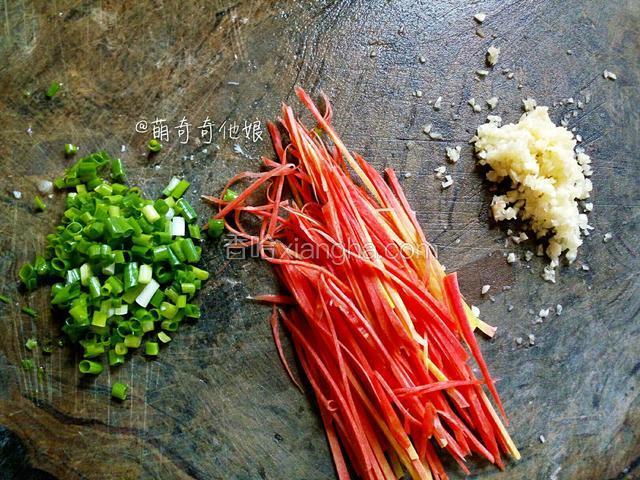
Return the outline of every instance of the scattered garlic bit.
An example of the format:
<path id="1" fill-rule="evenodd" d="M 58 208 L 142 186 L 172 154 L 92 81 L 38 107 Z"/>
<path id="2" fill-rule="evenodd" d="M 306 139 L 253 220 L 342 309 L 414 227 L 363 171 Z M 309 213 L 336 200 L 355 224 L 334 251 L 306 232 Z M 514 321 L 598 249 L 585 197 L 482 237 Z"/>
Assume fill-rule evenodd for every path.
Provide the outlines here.
<path id="1" fill-rule="evenodd" d="M 495 96 L 486 100 L 486 102 L 491 110 L 495 109 L 498 103 L 499 98 Z"/>
<path id="2" fill-rule="evenodd" d="M 491 286 L 487 284 L 485 285 L 483 285 L 481 289 L 481 294 L 484 295 L 490 290 Z"/>
<path id="3" fill-rule="evenodd" d="M 533 258 L 534 254 L 532 251 L 528 250 L 526 250 L 525 253 L 525 259 L 528 263 Z"/>
<path id="4" fill-rule="evenodd" d="M 371 58 L 373 58 L 377 57 L 377 52 L 376 50 L 372 50 L 369 55 L 370 55 Z"/>
<path id="5" fill-rule="evenodd" d="M 556 272 L 554 267 L 550 265 L 545 267 L 542 274 L 542 278 L 546 281 L 552 283 L 556 283 Z"/>
<path id="6" fill-rule="evenodd" d="M 523 341 L 523 338 L 521 337 L 517 337 L 516 336 L 515 341 L 517 345 L 522 345 Z"/>
<path id="7" fill-rule="evenodd" d="M 476 71 L 476 73 L 478 76 L 478 77 L 482 78 L 486 77 L 489 73 L 489 71 L 484 69 L 480 69 Z"/>
<path id="8" fill-rule="evenodd" d="M 475 98 L 474 99 L 473 97 L 468 100 L 468 104 L 471 106 L 475 113 L 476 112 L 480 112 L 481 110 L 481 106 L 476 103 Z"/>
<path id="9" fill-rule="evenodd" d="M 474 19 L 479 23 L 483 23 L 485 20 L 487 16 L 486 13 L 482 12 L 481 12 L 474 15 Z"/>
<path id="10" fill-rule="evenodd" d="M 420 56 L 418 60 L 420 61 L 418 62 L 422 64 L 426 63 L 426 58 L 424 56 Z"/>
<path id="11" fill-rule="evenodd" d="M 550 310 L 551 309 L 547 308 L 545 309 L 541 309 L 539 312 L 538 316 L 541 318 L 546 318 L 549 316 Z"/>
<path id="12" fill-rule="evenodd" d="M 500 53 L 500 48 L 496 47 L 492 45 L 488 48 L 487 53 L 487 63 L 491 66 L 495 66 L 498 60 Z"/>
<path id="13" fill-rule="evenodd" d="M 440 179 L 444 178 L 444 175 L 446 171 L 446 166 L 439 166 L 434 169 L 435 175 L 436 179 Z"/>
<path id="14" fill-rule="evenodd" d="M 506 77 L 509 79 L 513 79 L 515 74 L 513 73 L 515 72 L 511 72 L 507 73 Z"/>
<path id="15" fill-rule="evenodd" d="M 429 134 L 432 128 L 432 124 L 428 124 L 424 126 L 423 125 L 422 132 L 425 134 Z"/>
<path id="16" fill-rule="evenodd" d="M 510 124 L 500 127 L 493 123 L 482 124 L 478 129 L 475 145 L 476 151 L 485 153 L 485 158 L 480 158 L 479 164 L 490 166 L 492 170 L 487 173 L 487 180 L 498 183 L 509 177 L 514 188 L 503 195 L 494 195 L 491 206 L 494 219 L 498 221 L 514 219 L 519 216 L 528 220 L 538 238 L 552 233 L 546 252 L 551 260 L 551 270 L 558 265 L 560 255 L 566 251 L 566 258 L 571 262 L 576 259 L 578 247 L 582 244 L 581 234 L 588 230 L 587 215 L 579 213 L 577 201 L 588 198 L 592 189 L 591 181 L 585 177 L 583 165 L 589 165 L 590 159 L 586 154 L 573 152 L 576 144 L 571 132 L 553 124 L 548 115 L 548 107 L 538 107 L 523 115 L 517 124 Z M 551 279 L 551 272 L 546 275 Z"/>
<path id="17" fill-rule="evenodd" d="M 536 249 L 536 256 L 542 257 L 543 255 L 544 257 L 544 248 L 542 244 L 539 244 Z"/>
<path id="18" fill-rule="evenodd" d="M 528 334 L 529 345 L 531 346 L 535 345 L 535 342 L 536 338 L 534 334 Z"/>
<path id="19" fill-rule="evenodd" d="M 543 445 L 546 441 L 545 437 L 544 435 L 541 435 L 539 436 L 539 440 Z"/>
<path id="20" fill-rule="evenodd" d="M 420 90 L 415 90 L 414 94 L 417 98 L 421 98 L 423 96 L 423 92 Z"/>
<path id="21" fill-rule="evenodd" d="M 514 307 L 512 304 L 509 304 L 507 308 L 508 313 L 509 312 L 513 311 Z"/>
<path id="22" fill-rule="evenodd" d="M 459 160 L 461 151 L 461 146 L 457 146 L 453 148 L 451 147 L 446 147 L 446 155 L 448 159 L 451 163 L 455 163 Z"/>
<path id="23" fill-rule="evenodd" d="M 585 154 L 581 147 L 576 149 L 577 154 L 576 158 L 578 163 L 581 167 L 584 175 L 588 177 L 592 175 L 591 160 L 589 156 Z M 578 140 L 579 135 L 576 135 L 576 140 Z"/>
<path id="24" fill-rule="evenodd" d="M 511 264 L 515 263 L 517 259 L 515 253 L 513 252 L 509 252 L 507 255 L 506 259 L 507 263 Z"/>
<path id="25" fill-rule="evenodd" d="M 15 199 L 21 199 L 22 195 L 22 192 L 20 191 L 13 191 L 12 194 L 13 195 Z"/>
<path id="26" fill-rule="evenodd" d="M 496 115 L 488 115 L 487 117 L 487 121 L 491 123 L 495 124 L 499 126 L 502 122 L 502 118 L 500 116 Z"/>
<path id="27" fill-rule="evenodd" d="M 617 75 L 611 71 L 605 70 L 603 72 L 603 76 L 606 80 L 607 79 L 614 81 L 617 80 Z"/>
<path id="28" fill-rule="evenodd" d="M 412 173 L 410 172 L 405 172 L 404 175 L 405 178 L 409 178 L 412 177 Z"/>
<path id="29" fill-rule="evenodd" d="M 51 193 L 53 190 L 53 184 L 51 181 L 47 180 L 40 180 L 37 187 L 39 192 L 46 194 Z"/>
<path id="30" fill-rule="evenodd" d="M 441 183 L 442 189 L 446 189 L 450 187 L 453 183 L 453 179 L 452 179 L 451 175 L 446 175 L 445 178 L 445 180 Z"/>
<path id="31" fill-rule="evenodd" d="M 434 110 L 438 111 L 439 110 L 441 109 L 442 99 L 442 98 L 440 95 L 436 100 L 433 105 Z"/>
<path id="32" fill-rule="evenodd" d="M 527 98 L 522 100 L 524 110 L 527 112 L 534 110 L 536 108 L 537 104 L 536 100 L 531 98 Z"/>
<path id="33" fill-rule="evenodd" d="M 590 268 L 587 264 L 583 264 L 581 267 L 583 271 L 589 271 L 590 269 Z"/>
<path id="34" fill-rule="evenodd" d="M 584 204 L 584 210 L 587 212 L 591 212 L 593 209 L 593 203 L 589 202 L 588 202 Z"/>
<path id="35" fill-rule="evenodd" d="M 525 232 L 520 232 L 520 234 L 516 236 L 515 235 L 511 237 L 511 239 L 514 243 L 519 244 L 524 241 L 528 240 L 529 237 L 528 236 Z"/>
<path id="36" fill-rule="evenodd" d="M 442 140 L 443 138 L 443 137 L 442 133 L 432 131 L 428 134 L 430 138 L 434 140 Z"/>
<path id="37" fill-rule="evenodd" d="M 603 239 L 603 243 L 606 243 L 611 240 L 613 236 L 611 232 L 608 232 L 604 234 Z"/>
<path id="38" fill-rule="evenodd" d="M 556 307 L 555 312 L 556 310 L 556 315 L 561 315 L 563 310 L 563 306 L 561 304 L 557 304 Z"/>

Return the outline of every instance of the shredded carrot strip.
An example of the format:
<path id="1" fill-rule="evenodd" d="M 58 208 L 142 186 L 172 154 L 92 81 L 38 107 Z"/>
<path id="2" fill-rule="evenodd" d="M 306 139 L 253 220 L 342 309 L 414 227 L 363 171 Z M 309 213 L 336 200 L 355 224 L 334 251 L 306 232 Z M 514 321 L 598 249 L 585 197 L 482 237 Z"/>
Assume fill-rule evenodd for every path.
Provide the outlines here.
<path id="1" fill-rule="evenodd" d="M 289 334 L 301 366 L 316 397 L 339 479 L 350 479 L 347 457 L 354 472 L 363 479 L 397 480 L 404 472 L 416 480 L 448 479 L 434 446 L 447 451 L 467 474 L 466 457 L 475 453 L 502 469 L 504 453 L 518 460 L 520 455 L 485 391 L 489 393 L 506 422 L 505 412 L 473 331 L 477 328 L 491 336 L 496 330 L 473 315 L 462 297 L 455 274 L 446 274 L 421 228 L 393 170 L 387 169 L 384 177 L 356 153 L 350 153 L 331 125 L 333 111 L 325 96 L 323 113 L 303 89 L 295 91 L 319 125 L 311 129 L 303 124 L 288 105 L 283 105 L 280 126 L 268 123 L 276 158 L 261 158 L 264 171 L 239 173 L 228 182 L 225 189 L 242 182 L 251 182 L 231 203 L 218 196 L 202 197 L 217 208 L 214 218 L 224 218 L 227 229 L 237 237 L 231 248 L 256 248 L 263 259 L 269 262 L 288 293 L 257 295 L 248 298 L 272 305 L 271 326 L 278 354 L 293 383 L 302 390 L 287 362 L 279 333 L 280 319 Z M 259 221 L 259 228 L 244 226 L 247 216 Z M 263 204 L 249 202 L 264 191 Z M 477 379 L 472 369 L 474 361 L 483 375 Z"/>

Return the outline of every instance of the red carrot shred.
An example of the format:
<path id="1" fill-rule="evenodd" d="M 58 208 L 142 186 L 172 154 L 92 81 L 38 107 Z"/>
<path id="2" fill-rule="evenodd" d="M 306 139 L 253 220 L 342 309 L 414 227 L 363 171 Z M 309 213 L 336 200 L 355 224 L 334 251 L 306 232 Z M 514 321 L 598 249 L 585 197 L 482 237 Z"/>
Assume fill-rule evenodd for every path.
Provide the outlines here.
<path id="1" fill-rule="evenodd" d="M 269 262 L 288 293 L 259 295 L 248 298 L 272 305 L 271 327 L 280 360 L 294 384 L 302 390 L 286 360 L 279 332 L 280 318 L 290 335 L 296 355 L 315 395 L 340 480 L 350 479 L 347 457 L 354 472 L 363 479 L 395 480 L 403 471 L 416 480 L 448 479 L 434 446 L 447 451 L 467 474 L 466 457 L 475 452 L 502 469 L 502 453 L 519 459 L 519 453 L 486 394 L 485 386 L 505 420 L 505 412 L 473 331 L 479 323 L 484 332 L 489 327 L 475 318 L 461 296 L 455 274 L 446 275 L 427 240 L 393 170 L 386 169 L 384 177 L 360 156 L 349 151 L 331 126 L 333 111 L 325 96 L 323 113 L 303 89 L 295 91 L 319 125 L 309 129 L 295 115 L 292 108 L 283 104 L 280 122 L 267 124 L 277 158 L 261 158 L 262 172 L 245 172 L 234 176 L 222 191 L 242 182 L 251 182 L 231 203 L 213 195 L 202 198 L 218 208 L 214 218 L 224 218 L 227 229 L 237 237 L 231 248 L 256 248 L 262 258 Z M 247 216 L 258 220 L 258 229 L 243 225 Z M 483 377 L 476 379 L 471 362 L 478 365 Z M 261 204 L 250 204 L 261 193 L 265 201 Z"/>

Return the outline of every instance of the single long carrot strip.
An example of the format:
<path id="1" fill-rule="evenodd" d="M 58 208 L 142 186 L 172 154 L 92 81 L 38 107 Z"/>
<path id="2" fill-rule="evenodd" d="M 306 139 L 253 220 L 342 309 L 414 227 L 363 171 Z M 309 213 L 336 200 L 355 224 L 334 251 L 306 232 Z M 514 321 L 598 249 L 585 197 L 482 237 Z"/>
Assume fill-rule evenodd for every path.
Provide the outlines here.
<path id="1" fill-rule="evenodd" d="M 477 361 L 485 380 L 485 382 L 498 406 L 503 417 L 507 417 L 495 386 L 471 328 L 467 317 L 464 310 L 458 285 L 456 271 L 445 276 L 444 284 L 449 298 L 451 302 L 466 341 L 473 354 Z"/>
<path id="2" fill-rule="evenodd" d="M 283 365 L 289 377 L 296 387 L 303 393 L 303 389 L 302 387 L 295 377 L 286 359 L 282 346 L 280 339 L 279 332 L 279 327 L 278 314 L 276 306 L 274 304 L 271 318 L 271 322 L 272 332 L 275 344 L 277 348 L 278 354 Z"/>

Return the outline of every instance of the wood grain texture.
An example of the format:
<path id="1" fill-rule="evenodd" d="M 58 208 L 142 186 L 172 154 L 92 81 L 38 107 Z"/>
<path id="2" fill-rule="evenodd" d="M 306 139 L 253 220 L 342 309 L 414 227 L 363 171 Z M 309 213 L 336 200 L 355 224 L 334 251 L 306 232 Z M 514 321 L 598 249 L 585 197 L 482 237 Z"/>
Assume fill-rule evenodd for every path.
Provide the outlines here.
<path id="1" fill-rule="evenodd" d="M 75 353 L 67 347 L 47 356 L 24 349 L 27 337 L 56 338 L 60 325 L 47 311 L 48 292 L 44 289 L 25 297 L 17 293 L 16 268 L 41 250 L 62 209 L 62 196 L 54 196 L 46 213 L 35 214 L 30 204 L 39 179 L 52 179 L 70 163 L 60 154 L 63 144 L 72 140 L 85 152 L 103 148 L 124 158 L 131 182 L 142 186 L 151 197 L 176 173 L 194 181 L 188 198 L 204 216 L 208 209 L 197 200 L 200 193 L 216 192 L 237 171 L 257 168 L 259 154 L 271 154 L 268 142 L 239 141 L 246 155 L 235 153 L 233 140 L 217 138 L 218 147 L 171 141 L 155 159 L 145 156 L 146 136 L 133 131 L 138 119 L 166 118 L 173 127 L 184 115 L 196 126 L 209 116 L 213 122 L 273 119 L 281 101 L 292 101 L 294 85 L 327 93 L 334 103 L 336 126 L 349 146 L 380 168 L 387 166 L 413 174 L 402 182 L 425 230 L 447 268 L 460 270 L 465 294 L 499 330 L 494 340 L 481 343 L 502 394 L 524 459 L 501 473 L 483 464 L 473 464 L 473 478 L 523 480 L 552 478 L 578 480 L 638 478 L 640 474 L 640 352 L 639 213 L 638 172 L 640 8 L 639 1 L 384 1 L 285 2 L 220 0 L 211 2 L 1 1 L 0 11 L 0 291 L 38 308 L 42 315 L 35 320 L 20 314 L 18 305 L 0 305 L 0 478 L 120 479 L 175 478 L 220 479 L 327 479 L 335 474 L 313 402 L 292 388 L 278 361 L 268 327 L 268 309 L 246 302 L 245 296 L 277 290 L 268 268 L 256 260 L 227 261 L 221 245 L 208 245 L 203 262 L 214 275 L 201 292 L 203 319 L 182 331 L 155 362 L 136 356 L 124 367 L 90 380 L 78 378 Z M 569 97 L 592 100 L 580 111 L 575 104 L 551 108 L 556 122 L 568 113 L 594 163 L 594 229 L 573 265 L 562 268 L 557 286 L 541 282 L 542 259 L 509 267 L 502 256 L 507 250 L 521 254 L 532 245 L 504 246 L 506 228 L 488 222 L 489 191 L 475 165 L 467 142 L 488 111 L 473 114 L 466 101 L 472 96 L 482 103 L 493 94 L 501 97 L 496 112 L 509 122 L 519 117 L 521 100 L 530 95 L 546 106 Z M 452 168 L 455 185 L 442 193 L 431 172 L 444 161 L 444 146 L 462 145 L 462 159 Z M 498 66 L 481 82 L 474 78 L 491 43 L 503 49 Z M 121 405 L 108 400 L 110 382 L 117 378 L 131 384 L 132 397 Z M 533 325 L 536 311 L 561 303 L 564 313 Z M 31 355 L 44 370 L 42 377 L 20 368 L 20 361 Z M 53 80 L 64 82 L 61 94 L 47 101 L 43 92 Z M 433 142 L 420 131 L 429 122 L 446 140 Z M 517 347 L 514 338 L 535 334 L 535 347 Z M 495 302 L 479 295 L 482 284 L 491 284 Z M 489 14 L 480 28 L 471 17 L 480 10 Z M 428 101 L 443 96 L 443 109 L 434 112 Z M 601 77 L 605 67 L 619 75 L 615 83 Z M 504 67 L 516 73 L 512 81 L 499 72 Z M 603 233 L 613 232 L 613 241 L 602 243 Z M 461 478 L 458 468 L 451 465 L 452 478 Z M 12 190 L 22 191 L 23 199 L 14 199 Z"/>

